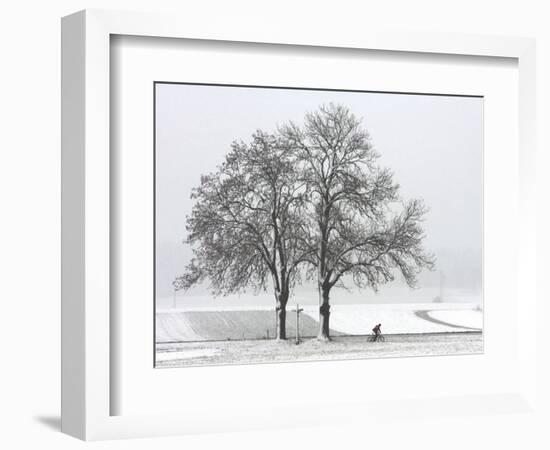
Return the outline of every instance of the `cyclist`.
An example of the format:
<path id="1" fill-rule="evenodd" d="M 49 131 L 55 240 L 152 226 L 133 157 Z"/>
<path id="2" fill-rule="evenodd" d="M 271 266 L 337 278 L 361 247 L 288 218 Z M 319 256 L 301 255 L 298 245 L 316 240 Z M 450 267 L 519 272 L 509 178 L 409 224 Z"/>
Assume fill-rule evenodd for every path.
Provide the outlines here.
<path id="1" fill-rule="evenodd" d="M 372 330 L 375 336 L 374 339 L 375 341 L 378 340 L 381 335 L 381 324 L 377 324 Z"/>

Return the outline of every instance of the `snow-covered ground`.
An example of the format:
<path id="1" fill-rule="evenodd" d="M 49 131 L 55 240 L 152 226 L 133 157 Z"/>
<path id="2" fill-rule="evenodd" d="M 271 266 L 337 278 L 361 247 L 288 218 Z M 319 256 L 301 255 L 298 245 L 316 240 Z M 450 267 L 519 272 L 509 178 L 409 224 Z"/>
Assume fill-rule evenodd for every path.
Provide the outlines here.
<path id="1" fill-rule="evenodd" d="M 304 339 L 300 345 L 295 345 L 294 341 L 257 340 L 175 343 L 157 344 L 156 367 L 175 367 L 212 365 L 288 362 L 396 357 L 473 354 L 483 353 L 483 333 L 436 333 L 429 334 L 387 335 L 385 342 L 370 342 L 368 336 L 336 336 L 329 342 L 321 342 L 314 338 Z"/>
<path id="2" fill-rule="evenodd" d="M 383 334 L 411 334 L 471 331 L 481 331 L 483 324 L 483 313 L 478 307 L 478 303 L 439 303 L 395 304 L 369 304 L 333 305 L 331 309 L 330 327 L 336 334 L 353 335 L 369 335 L 375 324 L 381 323 Z M 274 308 L 258 306 L 195 306 L 186 308 L 157 310 L 156 325 L 156 343 L 236 339 L 256 339 L 274 335 Z M 305 304 L 301 322 L 301 334 L 314 336 L 318 325 L 318 306 Z M 287 311 L 287 327 L 289 334 L 295 331 L 295 315 L 290 307 Z"/>
<path id="3" fill-rule="evenodd" d="M 481 329 L 483 328 L 483 315 L 481 310 L 477 309 L 466 309 L 464 310 L 439 310 L 429 311 L 428 315 L 434 319 L 444 322 L 450 323 L 470 328 Z"/>
<path id="4" fill-rule="evenodd" d="M 179 349 L 176 351 L 158 351 L 156 354 L 156 363 L 159 364 L 172 361 L 184 359 L 190 359 L 207 357 L 211 357 L 215 355 L 221 351 L 217 349 L 196 349 L 192 348 L 188 349 L 183 349 Z"/>
<path id="5" fill-rule="evenodd" d="M 481 331 L 482 319 L 482 312 L 474 309 L 476 305 L 462 303 L 458 304 L 401 304 L 379 305 L 339 305 L 331 309 L 330 324 L 332 329 L 346 335 L 357 335 L 368 334 L 374 325 L 380 323 L 383 334 L 434 333 L 461 331 L 457 327 L 474 328 Z M 318 307 L 304 307 L 304 312 L 317 321 Z M 435 318 L 441 322 L 429 321 L 429 317 Z M 426 312 L 426 315 L 419 315 L 418 312 Z"/>

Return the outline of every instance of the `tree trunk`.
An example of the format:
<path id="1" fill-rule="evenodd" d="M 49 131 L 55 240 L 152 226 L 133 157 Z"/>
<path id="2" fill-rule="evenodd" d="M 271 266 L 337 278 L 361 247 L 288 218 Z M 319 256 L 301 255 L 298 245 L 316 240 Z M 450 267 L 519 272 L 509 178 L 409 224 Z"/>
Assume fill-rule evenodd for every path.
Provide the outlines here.
<path id="1" fill-rule="evenodd" d="M 286 308 L 284 307 L 277 307 L 277 322 L 276 339 L 279 340 L 285 340 L 286 338 Z"/>
<path id="2" fill-rule="evenodd" d="M 329 298 L 330 288 L 323 286 L 320 290 L 320 297 L 319 320 L 319 330 L 318 339 L 321 340 L 326 341 L 330 340 L 330 332 L 329 325 L 330 309 Z"/>
<path id="3" fill-rule="evenodd" d="M 286 340 L 286 307 L 288 299 L 288 293 L 282 292 L 278 297 L 276 305 L 277 316 L 277 320 L 276 339 L 279 340 Z"/>

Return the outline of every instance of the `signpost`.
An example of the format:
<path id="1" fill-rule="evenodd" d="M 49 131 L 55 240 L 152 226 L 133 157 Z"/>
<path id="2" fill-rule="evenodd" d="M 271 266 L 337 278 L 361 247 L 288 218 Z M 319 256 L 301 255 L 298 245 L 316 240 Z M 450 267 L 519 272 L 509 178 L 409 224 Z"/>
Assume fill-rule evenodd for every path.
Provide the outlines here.
<path id="1" fill-rule="evenodd" d="M 296 312 L 296 342 L 294 343 L 298 344 L 300 343 L 299 330 L 299 315 L 303 310 L 304 309 L 299 307 L 299 304 L 297 304 L 295 310 L 292 310 Z"/>

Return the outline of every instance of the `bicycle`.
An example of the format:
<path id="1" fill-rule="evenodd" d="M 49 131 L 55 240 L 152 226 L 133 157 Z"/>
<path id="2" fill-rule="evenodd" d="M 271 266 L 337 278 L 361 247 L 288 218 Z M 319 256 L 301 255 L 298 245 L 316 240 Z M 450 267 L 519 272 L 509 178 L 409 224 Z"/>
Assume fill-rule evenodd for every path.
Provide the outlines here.
<path id="1" fill-rule="evenodd" d="M 374 333 L 370 336 L 369 337 L 368 342 L 385 342 L 385 337 L 381 334 L 376 334 Z"/>

